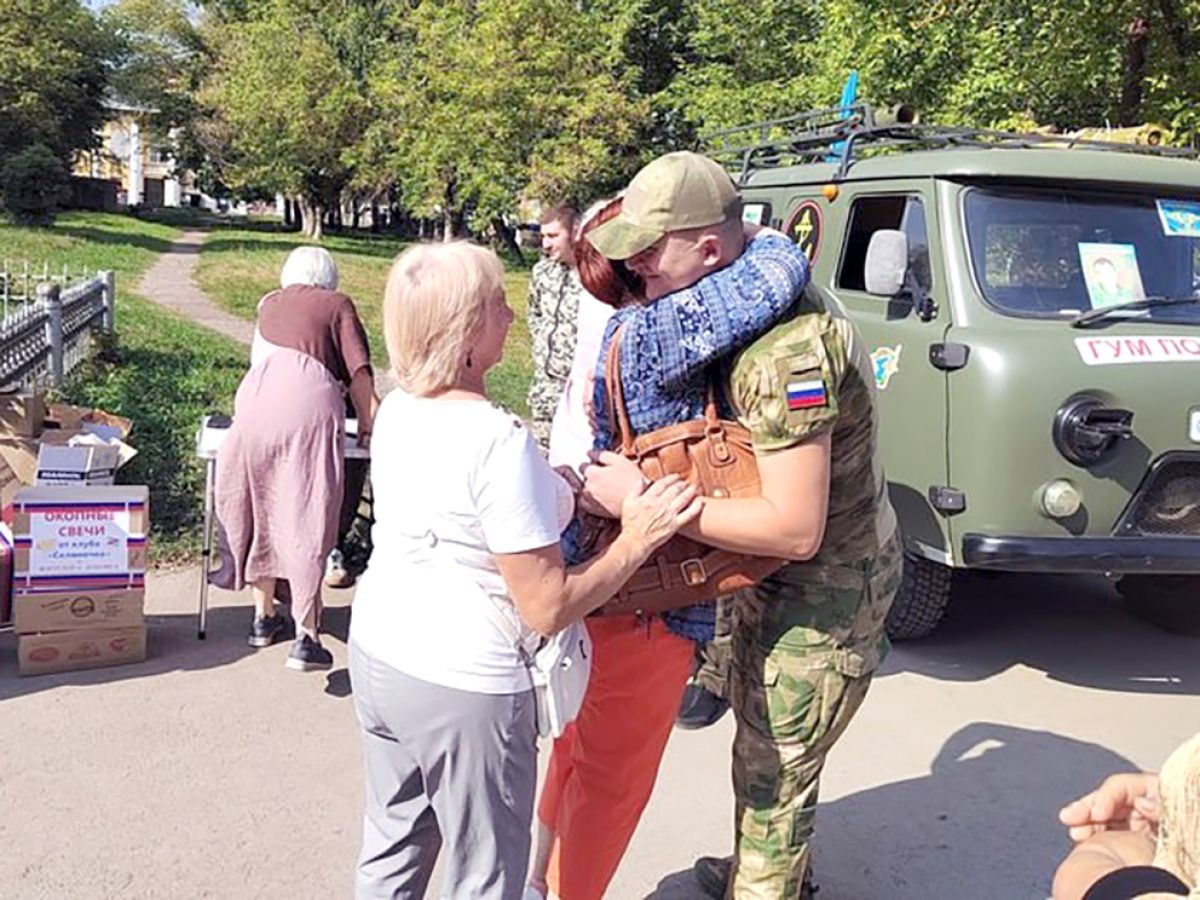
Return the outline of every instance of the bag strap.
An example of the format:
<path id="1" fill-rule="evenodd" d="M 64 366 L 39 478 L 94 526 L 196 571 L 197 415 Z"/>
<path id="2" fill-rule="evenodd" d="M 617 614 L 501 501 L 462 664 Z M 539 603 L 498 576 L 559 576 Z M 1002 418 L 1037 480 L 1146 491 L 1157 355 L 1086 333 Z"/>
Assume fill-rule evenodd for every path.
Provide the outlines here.
<path id="1" fill-rule="evenodd" d="M 514 646 L 523 664 L 529 669 L 533 669 L 535 664 L 533 655 L 529 651 L 521 637 L 519 631 L 514 625 L 511 617 L 507 614 L 508 610 L 493 596 L 484 591 L 490 602 L 487 612 L 492 624 L 499 628 Z"/>
<path id="2" fill-rule="evenodd" d="M 616 328 L 607 350 L 605 364 L 605 384 L 610 423 L 614 430 L 614 436 L 619 442 L 616 449 L 627 457 L 634 457 L 634 435 L 625 401 L 621 374 L 620 357 L 621 340 L 626 327 L 623 323 Z M 719 417 L 716 394 L 715 380 L 710 370 L 706 375 L 706 390 L 704 416 L 710 436 L 724 438 L 724 426 Z"/>
<path id="3" fill-rule="evenodd" d="M 633 455 L 633 434 L 624 397 L 620 368 L 620 346 L 625 327 L 621 324 L 615 331 L 608 347 L 605 364 L 605 383 L 610 423 L 614 430 L 614 437 L 619 440 L 618 449 L 624 455 L 629 456 Z"/>

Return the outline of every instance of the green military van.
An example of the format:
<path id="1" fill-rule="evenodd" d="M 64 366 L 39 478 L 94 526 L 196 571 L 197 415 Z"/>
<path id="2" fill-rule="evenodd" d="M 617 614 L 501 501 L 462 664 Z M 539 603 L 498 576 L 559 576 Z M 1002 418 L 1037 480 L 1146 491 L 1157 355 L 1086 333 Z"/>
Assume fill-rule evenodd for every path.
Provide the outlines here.
<path id="1" fill-rule="evenodd" d="M 881 450 L 907 553 L 904 580 L 888 624 L 896 639 L 927 636 L 943 617 L 959 570 L 1107 574 L 1133 608 L 1166 624 L 1193 623 L 1200 608 L 1200 323 L 1200 164 L 1187 152 L 1157 147 L 880 122 L 868 106 L 811 113 L 722 133 L 707 150 L 728 163 L 743 192 L 746 219 L 780 228 L 805 247 L 813 267 L 813 292 L 855 322 L 872 356 L 879 402 Z"/>

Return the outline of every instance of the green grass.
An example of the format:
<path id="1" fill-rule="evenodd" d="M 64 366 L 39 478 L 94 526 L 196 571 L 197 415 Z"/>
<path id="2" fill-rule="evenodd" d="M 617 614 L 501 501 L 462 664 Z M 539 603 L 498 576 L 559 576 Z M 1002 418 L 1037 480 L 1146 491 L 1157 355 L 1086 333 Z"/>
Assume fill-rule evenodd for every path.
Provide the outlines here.
<path id="1" fill-rule="evenodd" d="M 283 232 L 273 225 L 253 223 L 245 226 L 231 225 L 214 229 L 202 247 L 196 278 L 202 288 L 220 305 L 237 315 L 252 320 L 260 297 L 278 286 L 278 274 L 289 251 L 305 242 L 299 234 Z M 371 341 L 373 359 L 379 368 L 387 365 L 381 326 L 381 307 L 384 283 L 392 261 L 406 243 L 392 238 L 363 235 L 327 235 L 322 244 L 333 254 L 340 272 L 339 288 L 354 299 Z M 529 338 L 526 323 L 527 270 L 509 266 L 506 278 L 507 296 L 517 315 L 509 337 L 504 360 L 489 375 L 489 392 L 494 400 L 521 415 L 527 414 L 526 396 L 530 375 Z"/>
<path id="2" fill-rule="evenodd" d="M 39 269 L 47 262 L 52 272 L 68 264 L 74 271 L 84 267 L 90 270 L 110 269 L 116 272 L 118 297 L 133 289 L 137 279 L 169 245 L 179 231 L 167 224 L 115 214 L 88 212 L 71 212 L 59 215 L 54 225 L 48 228 L 17 227 L 0 219 L 0 262 L 7 259 L 16 267 L 26 260 Z"/>
<path id="3" fill-rule="evenodd" d="M 130 442 L 139 452 L 119 477 L 125 483 L 151 486 L 153 559 L 161 563 L 192 559 L 200 543 L 203 468 L 193 457 L 195 431 L 201 415 L 214 410 L 232 412 L 232 396 L 247 364 L 245 348 L 160 308 L 134 293 L 141 275 L 179 234 L 179 227 L 209 227 L 213 231 L 203 249 L 197 278 L 210 296 L 235 313 L 252 319 L 258 299 L 277 284 L 278 272 L 287 253 L 302 242 L 297 235 L 280 232 L 276 226 L 254 222 L 233 225 L 185 210 L 139 217 L 85 212 L 63 213 L 51 228 L 22 228 L 0 222 L 0 257 L 61 269 L 65 265 L 117 271 L 117 339 L 104 341 L 97 355 L 73 373 L 64 392 L 66 399 L 129 417 L 135 423 Z M 339 263 L 343 289 L 355 298 L 370 334 L 376 362 L 387 364 L 380 328 L 380 306 L 387 269 L 404 244 L 393 239 L 334 235 L 324 241 Z M 530 364 L 525 312 L 528 270 L 510 268 L 505 282 L 517 316 L 504 362 L 491 373 L 490 392 L 495 400 L 524 415 Z"/>
<path id="4" fill-rule="evenodd" d="M 141 275 L 180 232 L 165 222 L 120 215 L 78 212 L 60 215 L 51 228 L 22 228 L 0 222 L 0 258 L 51 264 L 51 268 L 113 269 L 117 274 L 117 337 L 103 341 L 98 354 L 71 374 L 64 391 L 67 400 L 129 417 L 135 423 L 129 442 L 139 453 L 121 472 L 118 480 L 130 484 L 147 484 L 151 487 L 152 555 L 157 563 L 189 559 L 200 544 L 203 468 L 193 457 L 195 431 L 201 415 L 212 410 L 231 411 L 233 393 L 245 367 L 246 350 L 236 343 L 190 323 L 136 295 L 133 289 Z M 168 217 L 182 225 L 196 224 L 193 216 Z"/>
<path id="5" fill-rule="evenodd" d="M 232 412 L 232 397 L 246 368 L 247 351 L 242 345 L 192 323 L 134 294 L 124 293 L 118 299 L 118 333 L 115 341 L 105 341 L 97 354 L 72 374 L 65 392 L 70 402 L 101 408 L 130 418 L 135 424 L 128 442 L 138 450 L 137 456 L 120 472 L 120 482 L 149 485 L 151 489 L 152 555 L 157 563 L 180 562 L 191 559 L 199 548 L 202 525 L 203 465 L 194 457 L 195 435 L 201 415 L 213 411 Z"/>

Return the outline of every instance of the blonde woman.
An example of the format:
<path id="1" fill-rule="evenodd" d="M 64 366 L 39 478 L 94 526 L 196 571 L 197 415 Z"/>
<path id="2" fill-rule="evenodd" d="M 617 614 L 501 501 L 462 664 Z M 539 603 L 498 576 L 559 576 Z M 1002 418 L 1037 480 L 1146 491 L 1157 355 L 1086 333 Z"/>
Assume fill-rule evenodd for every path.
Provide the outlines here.
<path id="1" fill-rule="evenodd" d="M 504 297 L 502 264 L 492 252 L 465 242 L 411 247 L 393 263 L 384 294 L 384 327 L 390 360 L 399 388 L 386 397 L 376 419 L 373 444 L 375 507 L 374 555 L 357 591 L 350 637 L 351 674 L 364 743 L 366 798 L 356 897 L 423 897 L 442 844 L 448 848 L 442 897 L 521 898 L 528 861 L 536 772 L 534 703 L 529 672 L 521 658 L 540 640 L 603 605 L 654 549 L 700 513 L 695 491 L 676 481 L 636 488 L 623 502 L 621 535 L 599 558 L 566 569 L 557 542 L 575 507 L 572 489 L 546 463 L 522 422 L 492 405 L 485 392 L 485 375 L 500 361 L 513 314 Z"/>

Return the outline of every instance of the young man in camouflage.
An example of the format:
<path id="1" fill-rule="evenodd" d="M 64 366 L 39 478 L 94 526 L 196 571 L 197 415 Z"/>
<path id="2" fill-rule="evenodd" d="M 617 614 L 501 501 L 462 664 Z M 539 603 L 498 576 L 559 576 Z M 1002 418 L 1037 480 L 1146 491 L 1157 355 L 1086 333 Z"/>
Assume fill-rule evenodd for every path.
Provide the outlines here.
<path id="1" fill-rule="evenodd" d="M 746 900 L 804 897 L 819 777 L 826 755 L 862 703 L 873 674 L 888 648 L 883 623 L 900 578 L 900 544 L 877 453 L 873 377 L 870 362 L 851 324 L 805 298 L 795 313 L 736 356 L 727 374 L 727 396 L 739 419 L 751 430 L 760 468 L 761 498 L 706 498 L 702 517 L 684 532 L 691 537 L 724 549 L 795 560 L 758 587 L 741 592 L 722 603 L 730 618 L 727 692 L 737 720 L 733 772 L 737 808 L 734 860 L 704 859 L 697 863 L 697 876 L 709 894 Z M 609 258 L 622 259 L 649 282 L 666 279 L 674 289 L 693 280 L 696 262 L 670 232 L 656 241 L 652 222 L 628 221 L 591 240 Z M 600 473 L 589 471 L 589 487 Z"/>
<path id="2" fill-rule="evenodd" d="M 547 211 L 541 219 L 541 244 L 544 257 L 533 268 L 529 284 L 527 314 L 533 364 L 533 376 L 528 395 L 530 428 L 544 453 L 548 452 L 552 420 L 571 368 L 575 350 L 579 295 L 583 289 L 578 278 L 573 247 L 573 235 L 576 217 L 575 210 L 559 204 Z"/>
<path id="3" fill-rule="evenodd" d="M 721 602 L 729 639 L 717 643 L 697 681 L 730 699 L 738 724 L 733 755 L 733 775 L 737 805 L 735 861 L 706 858 L 697 863 L 697 878 L 710 895 L 742 899 L 805 897 L 820 774 L 827 754 L 863 702 L 873 674 L 889 648 L 883 623 L 900 581 L 901 551 L 877 451 L 873 377 L 870 362 L 852 325 L 805 300 L 795 317 L 782 323 L 739 355 L 728 378 L 729 395 L 741 421 L 750 429 L 760 459 L 806 445 L 825 444 L 828 492 L 822 535 L 812 558 L 790 564 L 760 585 Z"/>

